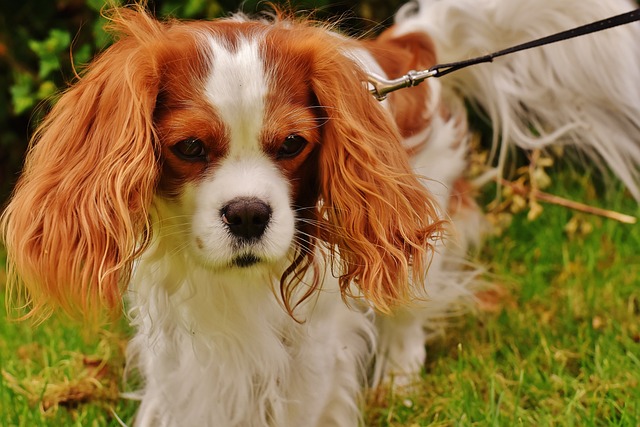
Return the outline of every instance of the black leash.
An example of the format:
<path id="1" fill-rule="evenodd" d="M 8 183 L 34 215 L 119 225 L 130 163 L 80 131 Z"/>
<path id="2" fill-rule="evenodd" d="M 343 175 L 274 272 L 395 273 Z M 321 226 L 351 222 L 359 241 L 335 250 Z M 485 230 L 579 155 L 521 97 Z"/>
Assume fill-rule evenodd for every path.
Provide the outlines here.
<path id="1" fill-rule="evenodd" d="M 493 62 L 494 58 L 529 49 L 601 31 L 634 22 L 640 20 L 640 8 L 632 11 L 551 35 L 518 45 L 483 56 L 457 62 L 435 65 L 427 70 L 419 71 L 411 71 L 398 79 L 390 80 L 384 79 L 378 76 L 370 75 L 369 82 L 372 86 L 371 93 L 379 100 L 384 100 L 389 93 L 402 88 L 415 86 L 430 77 L 440 77 L 469 66 L 484 63 Z"/>

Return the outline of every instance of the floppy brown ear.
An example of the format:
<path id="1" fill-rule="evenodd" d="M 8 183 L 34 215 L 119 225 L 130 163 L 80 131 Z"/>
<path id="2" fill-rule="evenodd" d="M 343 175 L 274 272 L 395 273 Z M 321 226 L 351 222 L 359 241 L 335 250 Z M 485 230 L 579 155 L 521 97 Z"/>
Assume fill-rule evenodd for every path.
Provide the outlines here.
<path id="1" fill-rule="evenodd" d="M 367 90 L 364 84 L 366 77 L 356 64 L 337 50 L 322 48 L 314 61 L 313 84 L 314 92 L 327 117 L 324 125 L 320 153 L 320 172 L 322 203 L 319 220 L 324 223 L 320 228 L 327 231 L 326 239 L 332 246 L 340 267 L 340 283 L 343 294 L 349 294 L 350 283 L 355 283 L 367 299 L 380 310 L 387 311 L 394 305 L 407 300 L 422 283 L 429 263 L 433 243 L 441 236 L 444 222 L 438 219 L 433 199 L 410 168 L 407 155 L 402 146 L 399 132 L 389 115 Z"/>
<path id="2" fill-rule="evenodd" d="M 158 82 L 156 67 L 152 57 L 139 39 L 160 32 L 160 24 L 141 13 L 126 12 L 114 22 L 125 35 L 89 67 L 88 72 L 60 98 L 33 137 L 22 176 L 2 217 L 1 229 L 8 254 L 8 288 L 14 297 L 23 297 L 31 312 L 46 316 L 53 308 L 60 307 L 72 315 L 82 313 L 85 318 L 99 312 L 104 304 L 117 313 L 121 303 L 122 285 L 128 281 L 132 260 L 144 245 L 150 233 L 148 211 L 158 176 L 157 148 L 152 121 Z"/>

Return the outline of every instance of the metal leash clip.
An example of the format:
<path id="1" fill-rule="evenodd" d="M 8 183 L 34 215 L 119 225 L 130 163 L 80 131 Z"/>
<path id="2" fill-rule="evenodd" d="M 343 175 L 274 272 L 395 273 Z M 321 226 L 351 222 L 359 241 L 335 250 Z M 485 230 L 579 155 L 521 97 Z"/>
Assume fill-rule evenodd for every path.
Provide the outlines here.
<path id="1" fill-rule="evenodd" d="M 368 82 L 370 86 L 369 92 L 374 95 L 379 102 L 385 100 L 388 94 L 399 89 L 416 86 L 428 78 L 436 76 L 439 72 L 436 70 L 430 69 L 419 71 L 411 70 L 405 75 L 399 78 L 390 80 L 375 74 L 368 74 Z"/>

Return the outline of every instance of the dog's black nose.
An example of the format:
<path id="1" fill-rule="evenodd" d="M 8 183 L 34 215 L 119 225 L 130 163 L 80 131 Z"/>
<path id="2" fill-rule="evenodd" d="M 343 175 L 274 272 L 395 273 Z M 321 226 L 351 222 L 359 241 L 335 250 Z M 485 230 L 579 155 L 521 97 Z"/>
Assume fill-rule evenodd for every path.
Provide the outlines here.
<path id="1" fill-rule="evenodd" d="M 221 211 L 222 220 L 234 236 L 244 239 L 257 239 L 262 236 L 269 222 L 271 215 L 271 209 L 269 205 L 262 201 L 256 198 L 237 198 L 228 203 Z"/>

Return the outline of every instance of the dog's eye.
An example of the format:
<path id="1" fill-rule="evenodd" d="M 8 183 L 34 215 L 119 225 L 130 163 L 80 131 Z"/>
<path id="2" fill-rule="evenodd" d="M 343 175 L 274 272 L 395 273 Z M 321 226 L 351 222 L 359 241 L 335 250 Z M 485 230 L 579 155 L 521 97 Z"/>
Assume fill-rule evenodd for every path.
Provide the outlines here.
<path id="1" fill-rule="evenodd" d="M 180 141 L 171 148 L 177 156 L 182 159 L 188 161 L 200 161 L 206 159 L 206 153 L 204 143 L 200 140 L 196 138 L 190 138 Z"/>
<path id="2" fill-rule="evenodd" d="M 298 155 L 304 148 L 307 144 L 307 140 L 302 137 L 298 135 L 293 134 L 288 136 L 284 141 L 277 153 L 277 159 L 283 159 L 292 158 Z"/>

